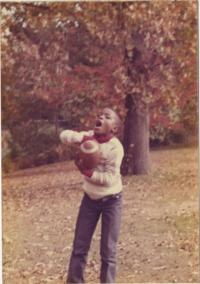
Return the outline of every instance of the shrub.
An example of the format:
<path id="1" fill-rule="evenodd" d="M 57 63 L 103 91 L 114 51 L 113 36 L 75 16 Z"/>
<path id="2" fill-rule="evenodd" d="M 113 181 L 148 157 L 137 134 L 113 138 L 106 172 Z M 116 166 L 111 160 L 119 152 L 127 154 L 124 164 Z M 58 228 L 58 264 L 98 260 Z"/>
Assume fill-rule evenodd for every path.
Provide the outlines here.
<path id="1" fill-rule="evenodd" d="M 9 130 L 8 129 L 4 129 L 2 132 L 2 170 L 7 173 L 13 170 L 14 169 L 14 165 L 12 159 L 12 136 Z"/>

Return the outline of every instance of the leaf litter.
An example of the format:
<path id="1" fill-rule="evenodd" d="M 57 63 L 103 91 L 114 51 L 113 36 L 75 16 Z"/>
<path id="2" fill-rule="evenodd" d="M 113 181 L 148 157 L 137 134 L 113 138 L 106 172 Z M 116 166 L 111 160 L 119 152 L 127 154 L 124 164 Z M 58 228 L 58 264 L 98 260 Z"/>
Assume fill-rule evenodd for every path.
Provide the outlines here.
<path id="1" fill-rule="evenodd" d="M 123 177 L 124 191 L 124 205 L 120 238 L 118 245 L 118 264 L 117 283 L 156 282 L 199 282 L 198 265 L 198 192 L 197 188 L 198 164 L 198 153 L 196 148 L 183 148 L 179 149 L 151 151 L 152 171 L 148 176 L 131 176 Z M 82 195 L 81 184 L 81 176 L 74 166 L 73 162 L 64 162 L 51 165 L 16 172 L 9 175 L 3 176 L 3 193 L 2 197 L 3 203 L 3 275 L 5 284 L 29 283 L 34 284 L 52 283 L 59 284 L 64 283 L 72 245 L 76 218 Z M 99 257 L 100 225 L 98 226 L 93 239 L 86 269 L 86 279 L 87 283 L 99 282 L 100 256 Z"/>

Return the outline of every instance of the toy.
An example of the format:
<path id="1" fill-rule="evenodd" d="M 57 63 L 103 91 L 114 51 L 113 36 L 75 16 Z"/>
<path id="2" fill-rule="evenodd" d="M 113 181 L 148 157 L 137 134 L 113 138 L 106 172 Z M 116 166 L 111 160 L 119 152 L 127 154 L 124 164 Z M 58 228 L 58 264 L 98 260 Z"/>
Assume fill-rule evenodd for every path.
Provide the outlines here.
<path id="1" fill-rule="evenodd" d="M 96 167 L 99 162 L 100 158 L 100 151 L 98 142 L 94 140 L 88 140 L 84 142 L 80 145 L 79 157 L 82 161 L 83 168 L 88 169 L 92 169 Z"/>

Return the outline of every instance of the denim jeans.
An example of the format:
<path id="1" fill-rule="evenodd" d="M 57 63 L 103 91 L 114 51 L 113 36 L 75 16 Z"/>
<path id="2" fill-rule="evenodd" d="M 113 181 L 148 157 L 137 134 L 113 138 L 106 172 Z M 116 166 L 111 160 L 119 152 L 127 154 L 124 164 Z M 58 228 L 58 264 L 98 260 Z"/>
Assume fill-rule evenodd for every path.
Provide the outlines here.
<path id="1" fill-rule="evenodd" d="M 70 261 L 68 272 L 67 283 L 84 283 L 84 270 L 86 263 L 87 256 L 90 246 L 93 234 L 95 230 L 98 221 L 101 215 L 101 241 L 100 245 L 101 265 L 100 279 L 101 283 L 115 283 L 116 267 L 116 250 L 120 227 L 121 219 L 122 199 L 122 195 L 120 194 L 108 198 L 104 198 L 100 200 L 92 200 L 85 194 L 82 200 L 77 220 L 75 232 L 75 236 L 73 244 L 73 248 Z"/>

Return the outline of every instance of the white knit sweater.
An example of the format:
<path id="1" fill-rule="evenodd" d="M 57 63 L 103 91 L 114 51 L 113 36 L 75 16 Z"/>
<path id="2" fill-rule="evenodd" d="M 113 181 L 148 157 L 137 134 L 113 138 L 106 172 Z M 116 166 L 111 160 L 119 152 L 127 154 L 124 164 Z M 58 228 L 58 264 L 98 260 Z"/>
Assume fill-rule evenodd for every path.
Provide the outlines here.
<path id="1" fill-rule="evenodd" d="M 101 143 L 99 144 L 101 153 L 101 158 L 99 163 L 97 167 L 95 168 L 91 177 L 84 176 L 84 181 L 83 188 L 86 193 L 93 199 L 99 199 L 106 196 L 118 193 L 122 191 L 122 184 L 120 172 L 120 168 L 124 153 L 122 145 L 119 140 L 115 136 L 107 142 Z M 92 131 L 84 132 L 86 131 L 78 132 L 70 130 L 65 130 L 60 133 L 60 138 L 63 143 L 81 143 L 85 135 L 86 136 L 91 136 L 95 133 Z"/>

